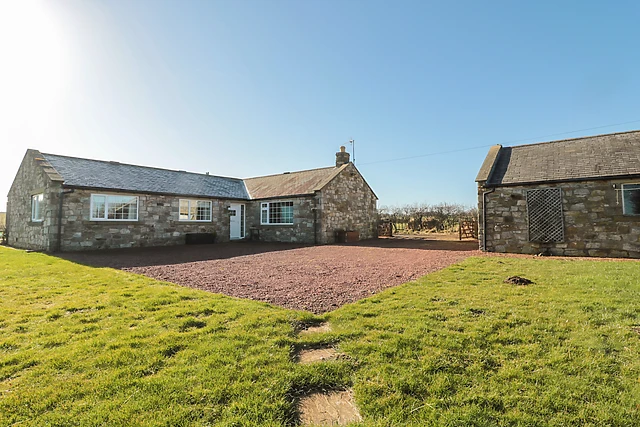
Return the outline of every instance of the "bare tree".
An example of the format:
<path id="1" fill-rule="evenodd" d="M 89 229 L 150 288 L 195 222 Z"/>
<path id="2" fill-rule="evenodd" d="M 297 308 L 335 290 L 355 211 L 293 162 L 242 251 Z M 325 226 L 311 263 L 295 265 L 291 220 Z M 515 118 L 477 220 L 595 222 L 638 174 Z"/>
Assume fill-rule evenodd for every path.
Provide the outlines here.
<path id="1" fill-rule="evenodd" d="M 456 231 L 459 225 L 460 220 L 477 219 L 477 209 L 459 204 L 455 204 L 444 202 L 432 205 L 425 203 L 416 203 L 399 206 L 384 206 L 385 215 L 394 223 L 394 232 L 396 232 L 401 228 L 397 224 L 406 224 L 409 231 L 419 232 L 422 231 Z"/>

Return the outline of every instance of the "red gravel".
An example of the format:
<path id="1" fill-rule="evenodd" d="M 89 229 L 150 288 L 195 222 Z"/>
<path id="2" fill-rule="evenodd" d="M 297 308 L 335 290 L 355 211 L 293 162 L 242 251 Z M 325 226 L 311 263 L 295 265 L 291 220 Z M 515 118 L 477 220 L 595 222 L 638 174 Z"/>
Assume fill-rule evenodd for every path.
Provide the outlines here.
<path id="1" fill-rule="evenodd" d="M 317 314 L 326 312 L 371 295 L 383 289 L 401 284 L 460 261 L 469 256 L 478 254 L 476 242 L 459 242 L 412 239 L 381 239 L 354 244 L 307 247 L 286 244 L 238 243 L 92 252 L 65 255 L 71 260 L 92 265 L 113 267 L 186 286 L 237 297 L 254 299 L 293 309 L 307 310 Z"/>

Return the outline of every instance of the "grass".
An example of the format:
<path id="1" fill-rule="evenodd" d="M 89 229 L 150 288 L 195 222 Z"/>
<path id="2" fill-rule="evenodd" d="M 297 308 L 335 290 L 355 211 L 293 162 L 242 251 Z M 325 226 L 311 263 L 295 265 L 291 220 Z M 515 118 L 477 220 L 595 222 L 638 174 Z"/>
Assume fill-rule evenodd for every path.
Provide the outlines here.
<path id="1" fill-rule="evenodd" d="M 45 255 L 0 248 L 0 425 L 159 425 L 285 426 L 296 424 L 296 398 L 310 390 L 352 387 L 367 426 L 453 426 L 640 425 L 640 335 L 633 328 L 640 325 L 640 272 L 639 263 L 474 257 L 442 271 L 341 308 L 325 316 L 333 325 L 333 332 L 299 338 L 295 325 L 322 320 L 310 314 L 193 290 L 118 271 L 81 266 Z M 293 362 L 296 347 L 335 343 L 349 358 L 323 364 L 299 365 Z M 520 287 L 502 283 L 506 277 L 517 274 L 533 280 L 536 284 Z"/>

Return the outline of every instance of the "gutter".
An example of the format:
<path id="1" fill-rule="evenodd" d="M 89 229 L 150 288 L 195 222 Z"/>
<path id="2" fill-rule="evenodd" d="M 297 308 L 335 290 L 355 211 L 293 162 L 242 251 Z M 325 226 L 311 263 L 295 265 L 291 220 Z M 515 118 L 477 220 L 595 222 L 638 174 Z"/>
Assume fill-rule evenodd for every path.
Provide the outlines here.
<path id="1" fill-rule="evenodd" d="M 496 188 L 492 188 L 492 189 L 488 191 L 484 191 L 482 194 L 482 208 L 483 228 L 482 251 L 486 252 L 487 250 L 486 241 L 487 231 L 486 208 L 486 196 L 491 193 L 495 192 Z"/>
<path id="2" fill-rule="evenodd" d="M 57 230 L 57 238 L 55 252 L 61 252 L 61 243 L 62 237 L 61 233 L 62 227 L 63 202 L 65 194 L 70 194 L 74 192 L 74 189 L 69 189 L 65 190 L 63 188 L 60 192 L 59 201 L 58 219 Z"/>

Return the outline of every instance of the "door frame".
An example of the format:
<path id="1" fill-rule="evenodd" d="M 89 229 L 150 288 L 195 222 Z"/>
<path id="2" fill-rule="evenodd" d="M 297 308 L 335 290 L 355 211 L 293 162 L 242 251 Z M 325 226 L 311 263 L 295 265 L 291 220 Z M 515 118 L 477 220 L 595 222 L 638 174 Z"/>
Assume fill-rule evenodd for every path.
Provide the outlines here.
<path id="1" fill-rule="evenodd" d="M 246 205 L 243 203 L 230 203 L 228 210 L 232 210 L 237 206 L 236 212 L 236 216 L 240 216 L 240 224 L 239 237 L 232 236 L 231 220 L 231 216 L 229 216 L 230 221 L 229 226 L 230 224 L 230 229 L 229 233 L 230 240 L 241 240 L 245 238 L 246 234 Z"/>

